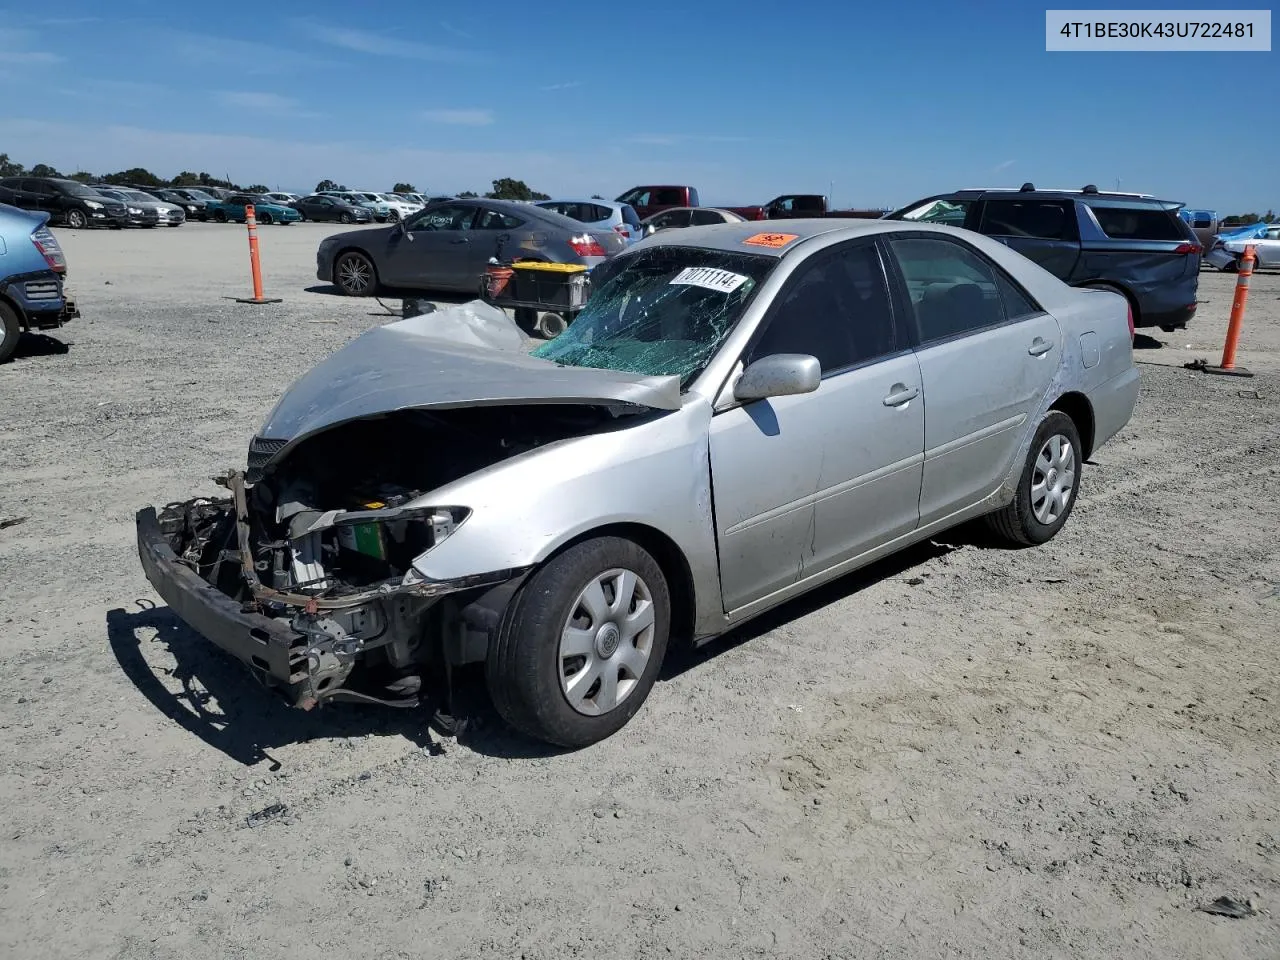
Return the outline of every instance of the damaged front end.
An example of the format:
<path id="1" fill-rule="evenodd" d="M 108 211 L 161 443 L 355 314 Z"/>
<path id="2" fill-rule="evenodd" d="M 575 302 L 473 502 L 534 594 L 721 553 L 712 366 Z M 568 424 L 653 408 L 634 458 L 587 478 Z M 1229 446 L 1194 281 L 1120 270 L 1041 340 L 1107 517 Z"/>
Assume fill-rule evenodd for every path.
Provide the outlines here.
<path id="1" fill-rule="evenodd" d="M 483 612 L 485 589 L 518 580 L 524 571 L 514 568 L 446 582 L 429 580 L 414 567 L 414 560 L 451 534 L 466 517 L 465 509 L 408 506 L 416 492 L 388 487 L 353 492 L 348 505 L 322 511 L 299 499 L 298 487 L 288 488 L 283 499 L 269 483 L 246 484 L 243 473 L 233 472 L 215 479 L 231 493 L 227 498 L 201 498 L 140 511 L 137 517 L 139 551 L 149 581 L 182 619 L 221 648 L 245 662 L 262 682 L 284 694 L 291 704 L 307 710 L 327 700 L 353 700 L 395 706 L 417 706 L 424 672 L 483 658 L 487 645 L 486 616 L 479 631 L 468 628 L 464 607 L 477 603 Z"/>
<path id="2" fill-rule="evenodd" d="M 444 580 L 431 577 L 427 560 L 436 546 L 466 530 L 471 508 L 454 500 L 437 501 L 432 492 L 550 444 L 616 428 L 680 405 L 679 379 L 564 367 L 525 354 L 522 334 L 504 314 L 484 304 L 466 304 L 371 329 L 306 373 L 284 394 L 248 450 L 247 468 L 215 479 L 230 495 L 145 508 L 136 516 L 138 547 L 145 573 L 162 598 L 186 624 L 248 665 L 258 677 L 304 709 L 338 698 L 412 707 L 421 693 L 446 692 L 450 667 L 484 660 L 508 601 L 532 569 L 489 539 L 465 568 L 476 573 Z M 555 482 L 536 473 L 531 482 Z"/>
<path id="3" fill-rule="evenodd" d="M 609 406 L 552 405 L 541 407 L 472 407 L 444 411 L 406 410 L 337 425 L 292 446 L 255 440 L 249 450 L 249 468 L 213 479 L 228 491 L 227 497 L 194 499 L 137 512 L 138 549 L 147 577 L 165 602 L 192 628 L 248 665 L 260 680 L 283 693 L 294 706 L 307 709 L 330 700 L 352 700 L 396 706 L 416 706 L 424 692 L 445 696 L 451 667 L 484 660 L 508 600 L 531 569 L 498 564 L 490 571 L 448 580 L 432 579 L 424 566 L 430 551 L 467 525 L 469 507 L 432 501 L 430 491 L 498 463 L 555 442 L 614 427 L 630 417 Z"/>

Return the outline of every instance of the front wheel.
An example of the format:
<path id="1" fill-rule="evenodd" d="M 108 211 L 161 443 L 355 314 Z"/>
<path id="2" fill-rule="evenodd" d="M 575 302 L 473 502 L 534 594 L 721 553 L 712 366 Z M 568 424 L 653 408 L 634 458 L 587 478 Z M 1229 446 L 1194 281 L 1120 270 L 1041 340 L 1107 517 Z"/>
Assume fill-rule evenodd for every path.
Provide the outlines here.
<path id="1" fill-rule="evenodd" d="M 1073 508 L 1079 488 L 1083 456 L 1078 430 L 1070 417 L 1054 409 L 1044 417 L 1032 441 L 1013 502 L 986 517 L 988 524 L 998 535 L 1013 546 L 1028 546 L 1042 544 L 1053 538 L 1065 523 Z"/>
<path id="2" fill-rule="evenodd" d="M 212 215 L 217 223 L 228 223 L 228 217 L 226 211 L 218 210 Z"/>
<path id="3" fill-rule="evenodd" d="M 265 211 L 257 217 L 259 223 L 266 225 L 271 225 L 274 221 L 273 215 Z"/>
<path id="4" fill-rule="evenodd" d="M 72 229 L 81 229 L 87 226 L 88 220 L 87 216 L 83 211 L 76 209 L 72 209 L 67 212 L 65 218 L 67 226 Z"/>
<path id="5" fill-rule="evenodd" d="M 353 218 L 349 212 L 344 212 L 340 214 L 339 220 L 342 224 L 347 225 L 353 223 Z"/>
<path id="6" fill-rule="evenodd" d="M 372 294 L 377 284 L 376 270 L 372 262 L 363 254 L 356 252 L 348 252 L 339 257 L 334 267 L 334 282 L 342 294 L 349 296 L 367 296 Z"/>
<path id="7" fill-rule="evenodd" d="M 398 211 L 393 210 L 388 213 L 387 217 L 387 221 L 392 223 L 400 221 L 400 215 Z"/>
<path id="8" fill-rule="evenodd" d="M 667 648 L 671 605 L 668 585 L 658 562 L 636 542 L 618 537 L 599 537 L 572 546 L 540 567 L 515 595 L 486 664 L 487 685 L 497 710 L 509 724 L 526 735 L 563 747 L 578 748 L 603 740 L 622 728 L 640 708 L 656 680 Z"/>

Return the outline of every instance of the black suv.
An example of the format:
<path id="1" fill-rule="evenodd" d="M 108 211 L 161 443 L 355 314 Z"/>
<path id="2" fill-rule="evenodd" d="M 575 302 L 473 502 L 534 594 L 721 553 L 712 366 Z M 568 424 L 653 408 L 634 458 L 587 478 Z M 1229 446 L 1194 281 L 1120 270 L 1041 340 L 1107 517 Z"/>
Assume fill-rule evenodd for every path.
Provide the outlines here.
<path id="1" fill-rule="evenodd" d="M 1125 295 L 1130 302 L 1135 326 L 1158 327 L 1168 332 L 1185 327 L 1195 313 L 1202 246 L 1194 233 L 1178 214 L 1182 204 L 1159 200 L 1148 195 L 1100 192 L 1093 184 L 1080 190 L 1038 190 L 1029 182 L 1018 189 L 967 189 L 928 198 L 886 215 L 886 219 L 948 224 L 985 234 L 1008 245 L 1071 285 L 1111 288 Z"/>
<path id="2" fill-rule="evenodd" d="M 45 211 L 49 213 L 51 222 L 78 229 L 90 226 L 124 227 L 129 221 L 128 209 L 124 203 L 101 195 L 92 188 L 73 180 L 45 177 L 18 176 L 0 179 L 0 202 L 31 211 Z"/>

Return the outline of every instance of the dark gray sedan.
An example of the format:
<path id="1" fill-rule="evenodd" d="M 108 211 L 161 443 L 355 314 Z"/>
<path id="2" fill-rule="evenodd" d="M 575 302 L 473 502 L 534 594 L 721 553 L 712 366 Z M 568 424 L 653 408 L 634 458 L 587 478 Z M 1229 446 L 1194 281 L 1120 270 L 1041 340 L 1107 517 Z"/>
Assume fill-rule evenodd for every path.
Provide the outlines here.
<path id="1" fill-rule="evenodd" d="M 288 204 L 302 214 L 305 220 L 337 222 L 345 224 L 372 222 L 373 216 L 367 208 L 358 206 L 339 197 L 316 194 L 301 198 Z"/>
<path id="2" fill-rule="evenodd" d="M 626 248 L 626 241 L 612 230 L 598 231 L 560 214 L 529 204 L 497 200 L 452 200 L 431 205 L 400 223 L 383 228 L 338 234 L 322 240 L 317 252 L 317 279 L 333 282 L 343 294 L 351 296 L 372 295 L 380 285 L 411 289 L 475 293 L 490 258 L 510 259 L 525 258 L 554 263 L 580 263 L 590 268 Z"/>

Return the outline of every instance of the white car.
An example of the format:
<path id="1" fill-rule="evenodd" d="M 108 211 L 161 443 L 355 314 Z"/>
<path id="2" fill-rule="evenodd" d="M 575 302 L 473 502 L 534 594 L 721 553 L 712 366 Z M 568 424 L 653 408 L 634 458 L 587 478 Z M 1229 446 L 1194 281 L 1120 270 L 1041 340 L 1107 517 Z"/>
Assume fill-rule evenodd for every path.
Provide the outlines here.
<path id="1" fill-rule="evenodd" d="M 1210 248 L 1204 255 L 1204 260 L 1220 270 L 1234 273 L 1239 267 L 1239 262 L 1247 245 L 1254 245 L 1256 258 L 1255 269 L 1280 268 L 1280 224 L 1268 224 L 1265 237 L 1253 239 L 1226 239 L 1216 238 Z"/>
<path id="2" fill-rule="evenodd" d="M 391 211 L 390 220 L 402 220 L 422 209 L 422 205 L 417 204 L 398 194 L 392 193 L 378 193 L 370 195 L 389 207 Z"/>
<path id="3" fill-rule="evenodd" d="M 412 192 L 398 192 L 389 194 L 389 196 L 398 197 L 406 202 L 417 206 L 418 209 L 425 207 L 429 201 L 424 195 Z"/>
<path id="4" fill-rule="evenodd" d="M 285 206 L 289 206 L 300 199 L 300 195 L 286 192 L 268 192 L 262 195 L 267 197 L 275 202 Z"/>

